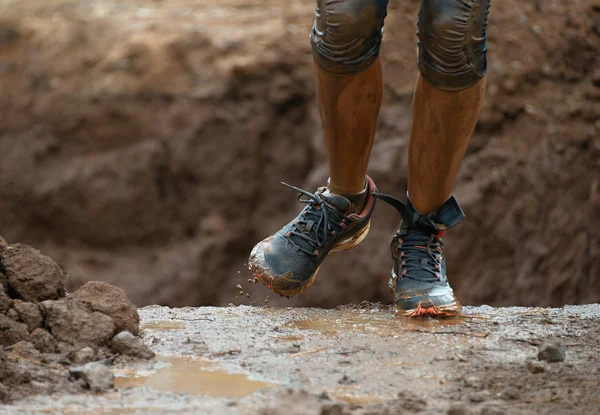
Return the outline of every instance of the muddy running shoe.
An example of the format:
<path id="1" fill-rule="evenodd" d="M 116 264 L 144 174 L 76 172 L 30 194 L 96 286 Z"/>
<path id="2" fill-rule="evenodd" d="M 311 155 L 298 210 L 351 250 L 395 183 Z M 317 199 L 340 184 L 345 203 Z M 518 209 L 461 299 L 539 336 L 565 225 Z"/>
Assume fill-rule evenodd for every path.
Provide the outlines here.
<path id="1" fill-rule="evenodd" d="M 279 231 L 256 245 L 250 254 L 249 267 L 253 274 L 271 290 L 283 296 L 288 297 L 299 295 L 308 289 L 314 281 L 321 264 L 330 253 L 351 249 L 364 240 L 370 228 L 370 219 L 375 206 L 375 198 L 370 194 L 377 191 L 372 179 L 367 178 L 367 202 L 360 213 L 351 213 L 351 202 L 343 197 L 330 193 L 326 187 L 322 187 L 313 193 L 282 183 L 286 186 L 298 192 L 298 200 L 307 205 L 298 216 Z"/>
<path id="2" fill-rule="evenodd" d="M 390 204 L 399 211 L 402 217 L 402 223 L 401 227 L 392 240 L 391 247 L 394 264 L 389 284 L 395 299 L 395 310 L 398 315 L 410 317 L 449 317 L 456 316 L 460 312 L 461 306 L 454 294 L 447 279 L 445 257 L 441 238 L 444 231 L 456 225 L 464 219 L 464 215 L 455 198 L 451 196 L 436 212 L 427 215 L 419 213 L 408 198 L 406 204 L 388 195 L 376 194 L 375 197 Z"/>

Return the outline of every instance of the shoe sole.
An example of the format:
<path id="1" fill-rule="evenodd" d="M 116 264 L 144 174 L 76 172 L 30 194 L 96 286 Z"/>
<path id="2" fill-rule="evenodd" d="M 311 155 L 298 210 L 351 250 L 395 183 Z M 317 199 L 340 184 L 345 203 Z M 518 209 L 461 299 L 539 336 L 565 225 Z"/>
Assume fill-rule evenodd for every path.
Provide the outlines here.
<path id="1" fill-rule="evenodd" d="M 456 297 L 457 296 L 452 295 L 453 299 L 452 303 L 436 306 L 432 300 L 427 298 L 424 299 L 418 303 L 416 308 L 410 309 L 403 309 L 394 304 L 394 311 L 395 315 L 403 317 L 431 317 L 436 318 L 457 317 L 460 313 L 462 306 Z M 392 277 L 390 280 L 389 285 L 392 292 L 395 292 L 395 284 L 396 278 L 394 269 L 392 269 Z"/>
<path id="2" fill-rule="evenodd" d="M 423 305 L 423 301 L 418 303 L 417 308 L 409 310 L 404 310 L 394 306 L 394 311 L 397 316 L 414 318 L 425 317 L 442 318 L 457 317 L 460 313 L 462 306 L 457 302 L 451 305 L 441 306 L 436 306 L 432 304 L 428 305 Z"/>
<path id="3" fill-rule="evenodd" d="M 264 266 L 264 252 L 259 248 L 264 244 L 261 242 L 255 246 L 250 255 L 249 268 L 253 275 L 271 290 L 281 296 L 288 298 L 302 294 L 313 284 L 320 269 L 320 265 L 312 276 L 306 282 L 301 283 L 290 276 L 274 276 L 268 273 L 267 267 Z M 369 221 L 366 226 L 354 235 L 347 239 L 339 242 L 331 249 L 329 253 L 333 253 L 345 251 L 353 248 L 360 244 L 366 237 L 369 233 L 371 222 Z M 290 289 L 285 287 L 301 284 L 299 289 Z"/>
<path id="4" fill-rule="evenodd" d="M 330 253 L 342 252 L 353 248 L 357 246 L 365 239 L 368 234 L 370 230 L 371 222 L 369 221 L 365 227 L 356 234 L 349 238 L 336 244 L 332 249 Z"/>

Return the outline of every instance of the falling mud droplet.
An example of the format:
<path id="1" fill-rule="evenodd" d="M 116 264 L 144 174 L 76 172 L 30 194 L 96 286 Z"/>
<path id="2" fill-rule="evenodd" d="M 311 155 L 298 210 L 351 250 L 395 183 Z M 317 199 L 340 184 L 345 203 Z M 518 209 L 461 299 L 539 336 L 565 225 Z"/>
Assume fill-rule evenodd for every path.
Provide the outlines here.
<path id="1" fill-rule="evenodd" d="M 241 284 L 237 284 L 239 285 L 236 285 L 236 288 L 240 290 L 243 290 L 243 286 L 242 288 Z"/>

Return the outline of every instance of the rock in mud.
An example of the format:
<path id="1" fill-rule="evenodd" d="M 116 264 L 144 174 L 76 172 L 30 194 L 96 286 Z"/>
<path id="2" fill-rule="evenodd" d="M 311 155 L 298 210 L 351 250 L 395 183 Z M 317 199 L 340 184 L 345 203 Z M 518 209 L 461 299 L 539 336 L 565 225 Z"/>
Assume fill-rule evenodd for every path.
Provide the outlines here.
<path id="1" fill-rule="evenodd" d="M 41 329 L 35 329 L 31 334 L 31 343 L 35 346 L 37 350 L 43 353 L 57 353 L 59 350 L 58 345 L 56 341 L 52 335 L 48 331 Z"/>
<path id="2" fill-rule="evenodd" d="M 10 351 L 16 355 L 25 358 L 39 361 L 42 360 L 41 354 L 35 347 L 32 343 L 25 341 L 20 341 L 15 344 L 11 346 Z"/>
<path id="3" fill-rule="evenodd" d="M 30 337 L 27 325 L 17 322 L 4 315 L 0 315 L 0 346 L 7 346 L 12 345 L 22 340 L 29 340 Z"/>
<path id="4" fill-rule="evenodd" d="M 85 383 L 86 388 L 92 391 L 97 392 L 105 391 L 114 388 L 114 376 L 110 371 L 107 366 L 97 362 L 93 362 L 80 366 L 70 367 L 69 372 L 72 378 L 77 379 L 82 379 Z"/>
<path id="5" fill-rule="evenodd" d="M 43 322 L 43 316 L 40 308 L 37 303 L 30 303 L 19 300 L 14 300 L 14 304 L 13 307 L 18 314 L 20 321 L 27 325 L 30 332 L 36 329 L 41 327 Z"/>
<path id="6" fill-rule="evenodd" d="M 66 275 L 58 265 L 53 260 L 48 257 L 43 255 L 37 250 L 27 245 L 19 244 L 14 244 L 10 248 L 0 251 L 0 261 L 4 269 L 4 274 L 7 276 L 9 288 L 13 290 L 17 296 L 27 301 L 32 302 L 50 300 L 55 300 L 65 296 L 64 286 L 66 281 Z"/>
<path id="7" fill-rule="evenodd" d="M 90 362 L 94 359 L 95 354 L 94 350 L 90 347 L 88 346 L 74 352 L 70 355 L 71 360 L 75 363 L 78 364 L 84 364 Z"/>
<path id="8" fill-rule="evenodd" d="M 548 368 L 547 363 L 538 361 L 533 361 L 533 360 L 527 362 L 527 368 L 531 373 L 536 374 L 543 373 L 548 371 Z"/>
<path id="9" fill-rule="evenodd" d="M 0 250 L 1 250 L 5 249 L 9 247 L 9 245 L 1 235 L 0 236 Z"/>
<path id="10" fill-rule="evenodd" d="M 564 346 L 559 342 L 556 341 L 552 342 L 548 342 L 542 343 L 539 347 L 538 360 L 542 361 L 553 362 L 561 362 L 565 360 L 566 352 Z"/>
<path id="11" fill-rule="evenodd" d="M 111 317 L 118 331 L 128 331 L 136 336 L 139 331 L 139 317 L 136 307 L 129 299 L 123 290 L 117 287 L 102 282 L 95 281 L 85 284 L 70 296 L 86 306 L 89 310 L 103 313 Z"/>
<path id="12" fill-rule="evenodd" d="M 91 311 L 82 304 L 71 298 L 67 298 L 56 301 L 46 301 L 41 304 L 45 308 L 46 320 L 46 326 L 58 342 L 63 342 L 75 347 L 73 348 L 97 345 L 101 346 L 107 344 L 113 336 L 116 328 L 111 318 L 105 314 L 99 312 Z"/>
<path id="13" fill-rule="evenodd" d="M 112 340 L 111 347 L 114 352 L 144 359 L 150 359 L 155 357 L 155 353 L 146 346 L 142 341 L 142 340 L 136 337 L 131 333 L 127 331 L 124 331 L 117 334 Z"/>

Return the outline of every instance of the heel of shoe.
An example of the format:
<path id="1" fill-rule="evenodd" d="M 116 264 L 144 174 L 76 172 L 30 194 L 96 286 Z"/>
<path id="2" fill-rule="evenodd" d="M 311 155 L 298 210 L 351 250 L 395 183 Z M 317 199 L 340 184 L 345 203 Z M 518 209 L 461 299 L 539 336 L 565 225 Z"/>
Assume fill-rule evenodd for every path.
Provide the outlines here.
<path id="1" fill-rule="evenodd" d="M 349 238 L 345 240 L 338 243 L 332 248 L 331 253 L 344 251 L 353 248 L 361 243 L 365 239 L 369 232 L 370 228 L 371 222 L 369 221 L 366 226 L 357 233 L 353 235 Z"/>

